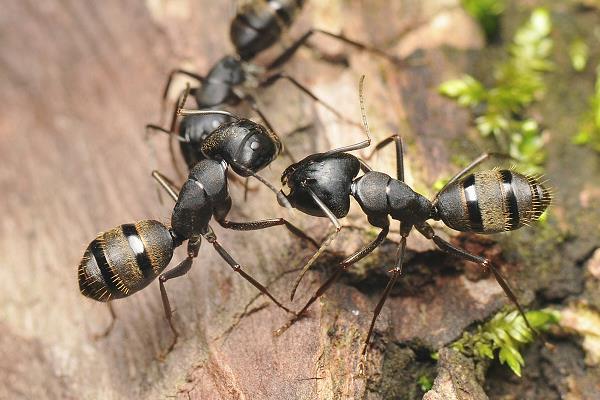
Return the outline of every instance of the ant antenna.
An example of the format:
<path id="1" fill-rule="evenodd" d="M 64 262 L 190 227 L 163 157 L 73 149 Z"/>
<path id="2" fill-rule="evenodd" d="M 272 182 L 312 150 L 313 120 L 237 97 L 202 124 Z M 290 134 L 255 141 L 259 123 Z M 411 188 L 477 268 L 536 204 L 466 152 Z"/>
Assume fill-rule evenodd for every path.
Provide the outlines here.
<path id="1" fill-rule="evenodd" d="M 193 110 L 189 109 L 179 108 L 177 112 L 177 114 L 182 116 L 193 115 L 223 115 L 228 116 L 235 119 L 236 120 L 240 120 L 241 118 L 227 111 L 221 110 Z"/>
<path id="2" fill-rule="evenodd" d="M 177 115 L 213 115 L 217 114 L 221 115 L 225 115 L 232 118 L 236 120 L 242 119 L 236 115 L 229 112 L 230 111 L 216 110 L 191 110 L 184 108 L 185 102 L 190 91 L 190 84 L 188 83 L 185 88 L 185 92 L 182 99 L 177 108 Z"/>
<path id="3" fill-rule="evenodd" d="M 362 75 L 360 79 L 359 86 L 359 96 L 361 112 L 362 121 L 364 129 L 367 139 L 364 140 L 358 143 L 334 149 L 319 154 L 324 157 L 329 156 L 335 154 L 357 150 L 369 147 L 371 143 L 371 138 L 370 131 L 367 120 L 364 102 L 364 83 L 365 75 Z"/>
<path id="4" fill-rule="evenodd" d="M 246 173 L 252 176 L 258 180 L 266 186 L 272 191 L 276 194 L 279 204 L 291 211 L 294 211 L 290 203 L 281 190 L 279 190 L 264 178 L 260 175 L 248 168 L 240 164 L 235 160 L 231 164 L 240 169 Z"/>
<path id="5" fill-rule="evenodd" d="M 190 92 L 190 84 L 188 83 L 186 83 L 186 87 L 184 91 L 183 96 L 180 103 L 178 105 L 177 110 L 183 109 L 184 106 L 187 100 L 187 98 Z"/>
<path id="6" fill-rule="evenodd" d="M 190 91 L 190 86 L 188 82 L 182 98 L 182 99 L 178 106 L 176 113 L 178 115 L 184 116 L 189 115 L 225 115 L 230 117 L 236 120 L 240 120 L 241 118 L 227 111 L 221 110 L 193 110 L 184 108 L 186 100 Z"/>
<path id="7" fill-rule="evenodd" d="M 359 86 L 359 97 L 361 112 L 361 116 L 363 125 L 365 132 L 369 141 L 371 140 L 371 133 L 368 125 L 366 113 L 365 109 L 364 94 L 364 85 L 365 75 L 362 75 L 360 79 Z"/>

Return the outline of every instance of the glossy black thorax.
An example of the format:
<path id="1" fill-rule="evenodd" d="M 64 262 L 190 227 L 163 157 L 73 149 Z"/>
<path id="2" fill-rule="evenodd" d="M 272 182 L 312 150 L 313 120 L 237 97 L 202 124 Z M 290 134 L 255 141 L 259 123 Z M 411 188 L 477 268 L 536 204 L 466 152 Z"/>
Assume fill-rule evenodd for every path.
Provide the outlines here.
<path id="1" fill-rule="evenodd" d="M 201 160 L 191 170 L 187 180 L 182 187 L 172 214 L 171 223 L 172 229 L 179 240 L 187 240 L 195 234 L 206 232 L 209 223 L 213 215 L 213 210 L 217 205 L 227 201 L 229 196 L 227 186 L 226 164 L 213 160 Z"/>
<path id="2" fill-rule="evenodd" d="M 389 215 L 392 219 L 400 221 L 407 225 L 413 225 L 425 221 L 430 218 L 433 207 L 430 201 L 419 193 L 417 193 L 405 183 L 384 173 L 372 171 L 366 173 L 355 180 L 352 186 L 352 194 L 368 217 L 378 217 L 382 218 Z"/>
<path id="3" fill-rule="evenodd" d="M 223 104 L 230 104 L 236 102 L 237 98 L 232 89 L 245 81 L 245 73 L 242 62 L 234 56 L 229 55 L 224 57 L 216 63 L 208 73 L 200 88 L 196 92 L 196 99 L 198 107 L 202 109 L 217 106 Z"/>

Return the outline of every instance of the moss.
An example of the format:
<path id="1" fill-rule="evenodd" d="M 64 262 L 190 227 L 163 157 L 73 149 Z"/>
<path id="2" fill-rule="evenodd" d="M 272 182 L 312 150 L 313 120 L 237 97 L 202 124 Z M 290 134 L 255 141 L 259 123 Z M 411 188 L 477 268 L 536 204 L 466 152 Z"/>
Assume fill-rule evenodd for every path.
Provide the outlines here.
<path id="1" fill-rule="evenodd" d="M 510 312 L 503 311 L 497 314 L 489 321 L 483 325 L 479 325 L 474 333 L 465 332 L 462 337 L 451 345 L 452 348 L 466 355 L 480 359 L 494 359 L 497 350 L 501 364 L 507 364 L 516 375 L 521 376 L 521 370 L 524 365 L 524 360 L 519 350 L 522 345 L 532 342 L 536 338 L 527 326 L 524 318 L 515 310 Z M 527 318 L 532 327 L 537 330 L 546 331 L 550 325 L 558 324 L 559 313 L 552 310 L 539 310 L 526 312 Z"/>
<path id="2" fill-rule="evenodd" d="M 479 23 L 485 34 L 487 42 L 490 42 L 498 38 L 500 33 L 501 16 L 505 8 L 505 0 L 462 0 L 462 4 L 469 14 L 473 16 Z"/>
<path id="3" fill-rule="evenodd" d="M 385 357 L 383 363 L 381 380 L 373 385 L 369 390 L 379 392 L 384 399 L 421 399 L 424 393 L 424 382 L 432 382 L 436 374 L 436 369 L 435 364 L 432 359 L 420 357 L 418 352 L 408 347 L 401 346 L 394 343 L 390 343 L 385 350 Z"/>
<path id="4" fill-rule="evenodd" d="M 494 85 L 487 89 L 482 82 L 467 74 L 460 78 L 447 81 L 438 86 L 440 93 L 457 101 L 461 106 L 470 108 L 473 112 L 475 126 L 483 137 L 493 137 L 499 150 L 518 160 L 529 173 L 539 173 L 546 156 L 540 123 L 532 117 L 528 107 L 542 98 L 547 89 L 543 74 L 552 70 L 554 65 L 550 58 L 553 46 L 553 42 L 550 36 L 552 29 L 552 20 L 547 8 L 535 8 L 528 19 L 515 33 L 513 40 L 506 50 L 507 57 L 504 61 L 494 67 Z"/>

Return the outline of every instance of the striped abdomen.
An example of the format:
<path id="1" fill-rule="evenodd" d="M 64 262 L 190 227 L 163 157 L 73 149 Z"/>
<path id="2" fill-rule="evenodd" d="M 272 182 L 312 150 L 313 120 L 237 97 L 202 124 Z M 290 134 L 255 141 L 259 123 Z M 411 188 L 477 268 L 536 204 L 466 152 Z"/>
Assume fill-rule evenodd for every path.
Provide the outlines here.
<path id="1" fill-rule="evenodd" d="M 92 241 L 86 250 L 78 269 L 79 288 L 82 294 L 95 300 L 102 301 L 107 301 L 128 296 L 143 288 L 156 278 L 169 263 L 173 254 L 173 244 L 171 235 L 168 229 L 159 222 L 151 220 L 144 220 L 133 224 L 125 224 L 101 234 Z"/>
<path id="2" fill-rule="evenodd" d="M 551 194 L 536 178 L 508 170 L 480 171 L 469 175 L 445 188 L 438 196 L 436 206 L 440 217 L 448 227 L 461 231 L 471 231 L 479 233 L 494 233 L 516 229 L 537 219 L 549 205 L 551 200 Z"/>

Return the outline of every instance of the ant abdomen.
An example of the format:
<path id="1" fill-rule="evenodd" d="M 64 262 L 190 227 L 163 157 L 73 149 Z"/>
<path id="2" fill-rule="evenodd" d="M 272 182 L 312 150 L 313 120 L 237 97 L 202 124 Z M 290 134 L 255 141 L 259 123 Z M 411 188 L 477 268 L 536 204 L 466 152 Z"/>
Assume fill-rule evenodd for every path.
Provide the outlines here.
<path id="1" fill-rule="evenodd" d="M 119 298 L 127 297 L 143 288 L 156 278 L 169 263 L 173 255 L 173 240 L 168 228 L 158 221 L 150 220 L 143 220 L 133 224 L 125 224 L 98 235 L 88 246 L 80 263 L 78 270 L 79 287 L 82 294 L 92 299 L 104 302 Z"/>
<path id="2" fill-rule="evenodd" d="M 478 172 L 467 176 L 451 184 L 439 193 L 435 206 L 439 218 L 450 228 L 460 231 L 468 231 L 487 234 L 517 229 L 538 219 L 551 202 L 551 192 L 541 184 L 537 178 L 525 175 L 509 170 L 492 170 Z"/>
<path id="3" fill-rule="evenodd" d="M 294 18 L 295 14 L 305 1 L 301 0 L 270 0 L 268 1 L 255 1 L 247 5 L 239 12 L 231 23 L 230 32 L 230 38 L 241 58 L 247 60 L 252 58 L 263 50 L 274 44 L 280 37 L 284 28 L 290 24 Z"/>

